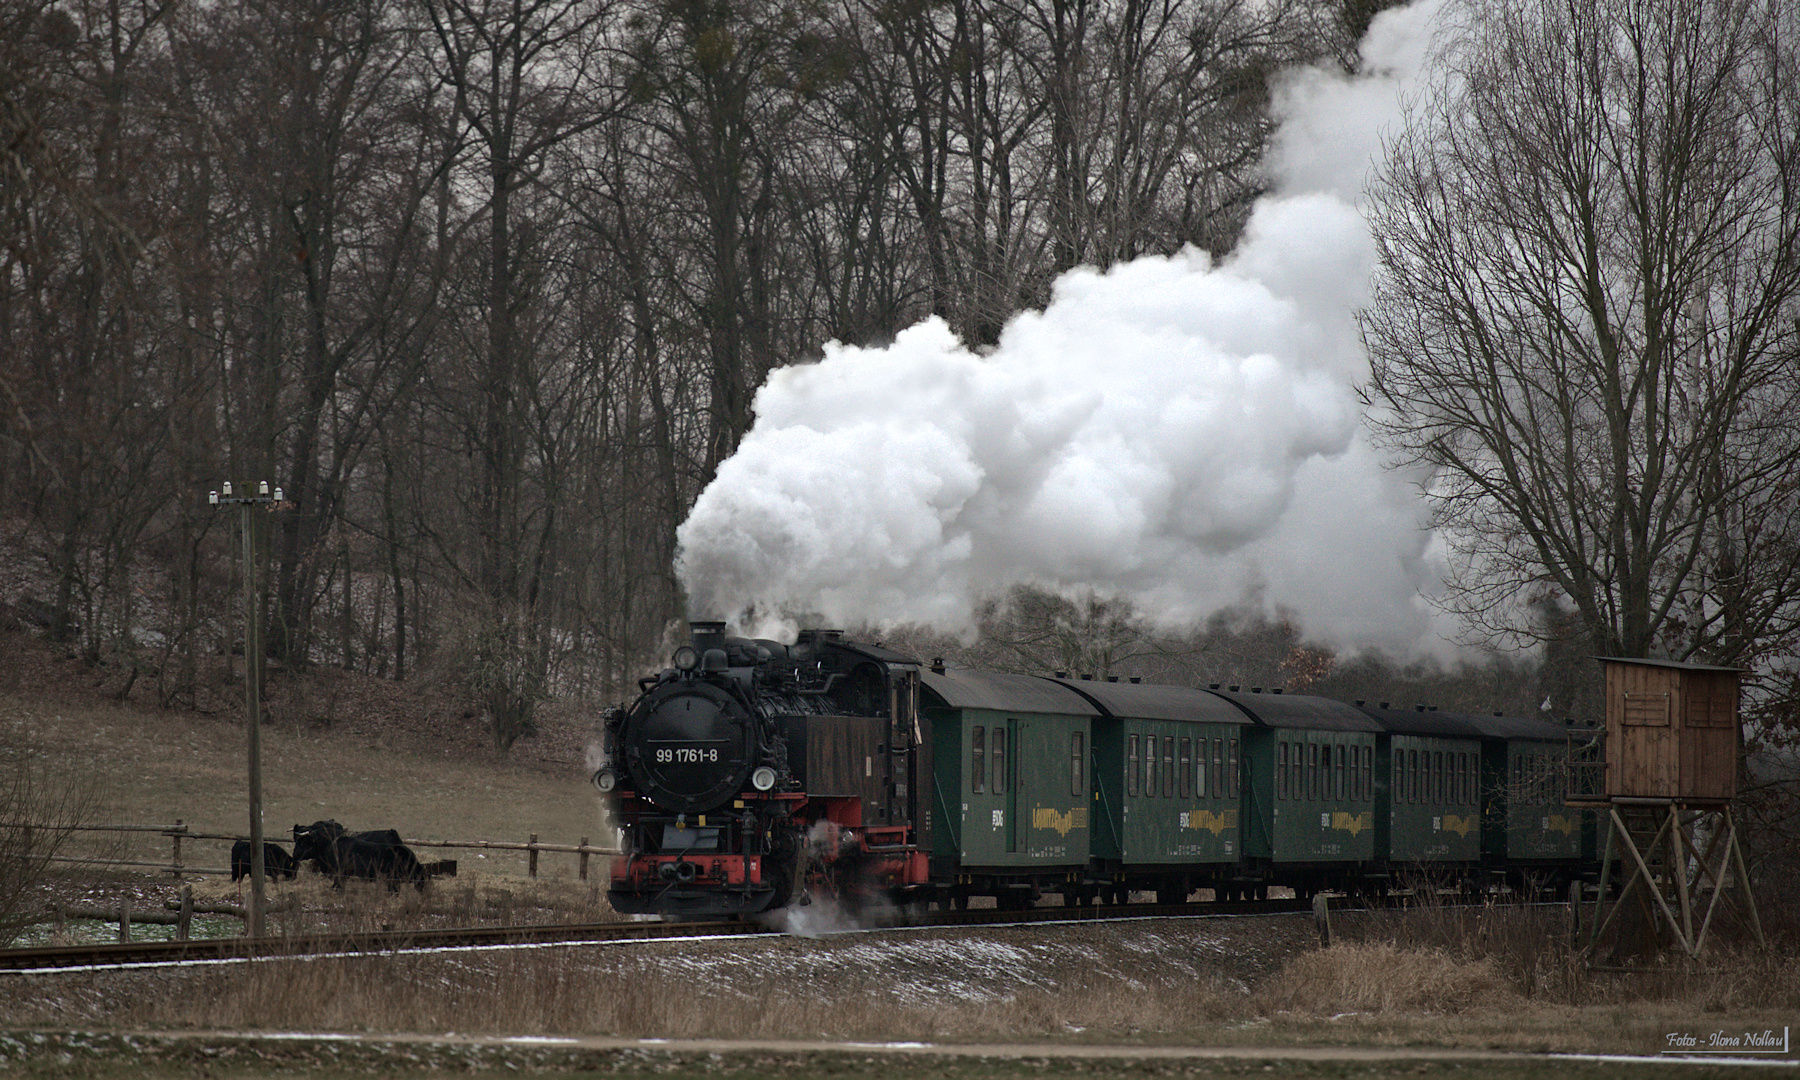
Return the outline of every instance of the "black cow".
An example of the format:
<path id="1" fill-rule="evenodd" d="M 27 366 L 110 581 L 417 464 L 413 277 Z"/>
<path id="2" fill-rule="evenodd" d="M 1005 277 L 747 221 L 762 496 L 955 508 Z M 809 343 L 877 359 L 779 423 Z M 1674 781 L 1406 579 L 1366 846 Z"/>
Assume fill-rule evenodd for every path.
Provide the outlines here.
<path id="1" fill-rule="evenodd" d="M 421 892 L 425 887 L 426 873 L 412 851 L 404 845 L 397 831 L 390 829 L 349 834 L 341 824 L 328 820 L 308 826 L 294 825 L 294 858 L 298 861 L 311 861 L 315 870 L 330 876 L 334 888 L 340 888 L 345 877 L 387 882 L 390 892 L 396 892 L 402 882 L 412 882 Z"/>
<path id="2" fill-rule="evenodd" d="M 294 879 L 297 875 L 298 861 L 277 843 L 264 842 L 264 869 L 266 877 Z M 250 840 L 240 840 L 235 842 L 231 851 L 231 875 L 234 883 L 250 875 L 253 850 Z"/>

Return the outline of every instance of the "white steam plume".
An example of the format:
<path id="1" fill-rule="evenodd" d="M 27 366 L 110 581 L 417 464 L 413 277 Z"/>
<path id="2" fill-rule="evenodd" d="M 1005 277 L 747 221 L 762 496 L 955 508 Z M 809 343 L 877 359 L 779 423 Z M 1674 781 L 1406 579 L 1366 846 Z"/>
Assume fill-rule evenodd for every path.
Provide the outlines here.
<path id="1" fill-rule="evenodd" d="M 966 626 L 975 598 L 1017 581 L 1131 594 L 1155 617 L 1192 620 L 1251 595 L 1298 610 L 1308 631 L 1343 643 L 1408 648 L 1429 635 L 1421 590 L 1428 536 L 1410 483 L 1387 472 L 1361 437 L 1355 384 L 1368 374 L 1353 315 L 1366 298 L 1373 248 L 1356 203 L 1384 127 L 1398 117 L 1401 87 L 1419 69 L 1433 4 L 1381 14 L 1364 44 L 1365 75 L 1351 80 L 1314 69 L 1294 75 L 1279 95 L 1284 124 L 1271 156 L 1278 193 L 1257 204 L 1240 248 L 1218 264 L 1197 251 L 1064 274 L 1045 310 L 1016 316 L 989 355 L 971 353 L 935 318 L 908 329 L 882 350 L 828 344 L 821 362 L 776 370 L 755 398 L 756 423 L 680 527 L 679 569 L 697 617 L 803 609 L 843 622 L 924 622 L 951 629 Z"/>

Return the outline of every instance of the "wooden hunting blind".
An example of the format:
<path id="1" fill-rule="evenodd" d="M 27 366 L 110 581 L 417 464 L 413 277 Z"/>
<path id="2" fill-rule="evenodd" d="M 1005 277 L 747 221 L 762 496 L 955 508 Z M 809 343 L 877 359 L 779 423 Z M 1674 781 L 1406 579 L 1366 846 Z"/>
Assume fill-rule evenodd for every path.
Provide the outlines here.
<path id="1" fill-rule="evenodd" d="M 1696 802 L 1726 802 L 1735 797 L 1739 743 L 1738 708 L 1740 669 L 1649 659 L 1602 658 L 1606 675 L 1606 766 L 1605 793 L 1608 798 L 1652 798 Z"/>
<path id="2" fill-rule="evenodd" d="M 1694 958 L 1703 948 L 1721 900 L 1736 906 L 1758 942 L 1764 941 L 1730 804 L 1735 797 L 1740 740 L 1738 709 L 1741 669 L 1661 660 L 1600 657 L 1606 671 L 1604 761 L 1571 762 L 1570 803 L 1603 809 L 1605 845 L 1589 950 L 1590 960 L 1623 909 L 1638 905 L 1665 938 Z M 1597 768 L 1604 773 L 1603 783 L 1584 782 L 1579 770 Z M 1609 887 L 1615 871 L 1621 882 L 1616 898 Z"/>

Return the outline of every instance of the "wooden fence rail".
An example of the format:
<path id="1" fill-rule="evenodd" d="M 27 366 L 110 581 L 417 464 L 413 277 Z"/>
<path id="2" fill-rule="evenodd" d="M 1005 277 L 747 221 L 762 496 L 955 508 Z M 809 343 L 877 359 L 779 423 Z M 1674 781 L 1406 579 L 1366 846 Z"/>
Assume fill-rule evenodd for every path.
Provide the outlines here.
<path id="1" fill-rule="evenodd" d="M 146 868 L 169 873 L 178 878 L 189 875 L 229 875 L 230 868 L 191 866 L 183 860 L 183 841 L 210 840 L 248 841 L 248 837 L 238 834 L 194 831 L 179 819 L 172 825 L 94 825 L 55 828 L 60 832 L 135 833 L 155 833 L 171 839 L 171 859 L 167 863 L 73 856 L 54 856 L 51 861 L 62 864 Z M 589 880 L 590 855 L 612 856 L 622 853 L 616 848 L 592 845 L 586 836 L 574 845 L 539 842 L 538 833 L 530 833 L 527 841 L 402 839 L 403 843 L 414 848 L 523 851 L 527 853 L 528 877 L 538 877 L 539 852 L 577 855 L 579 880 Z M 12 822 L 0 822 L 0 828 L 51 830 L 50 827 Z"/>

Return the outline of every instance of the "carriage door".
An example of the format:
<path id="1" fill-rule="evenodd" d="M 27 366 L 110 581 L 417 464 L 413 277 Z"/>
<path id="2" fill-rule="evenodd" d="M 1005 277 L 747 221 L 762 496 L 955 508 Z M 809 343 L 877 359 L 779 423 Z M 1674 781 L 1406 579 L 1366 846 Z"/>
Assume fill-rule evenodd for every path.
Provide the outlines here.
<path id="1" fill-rule="evenodd" d="M 1009 718 L 1005 725 L 1003 751 L 997 748 L 993 765 L 996 783 L 1005 783 L 1003 803 L 1005 817 L 1005 850 L 1010 853 L 1018 853 L 1021 832 L 1019 818 L 1022 801 L 1020 797 L 1018 779 L 1020 773 L 1015 764 L 1022 745 L 1021 740 L 1025 734 L 1026 722 Z"/>

